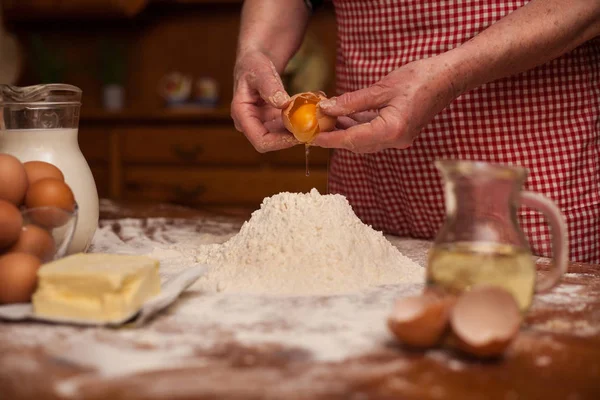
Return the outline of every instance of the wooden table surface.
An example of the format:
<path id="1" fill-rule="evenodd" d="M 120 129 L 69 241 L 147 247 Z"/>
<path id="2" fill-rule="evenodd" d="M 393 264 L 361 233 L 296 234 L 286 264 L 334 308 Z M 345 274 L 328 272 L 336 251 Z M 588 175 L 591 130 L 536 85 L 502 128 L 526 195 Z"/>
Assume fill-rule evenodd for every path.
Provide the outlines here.
<path id="1" fill-rule="evenodd" d="M 467 359 L 444 348 L 422 352 L 406 349 L 392 341 L 374 351 L 339 361 L 323 362 L 312 359 L 296 349 L 273 345 L 248 345 L 233 341 L 210 348 L 198 348 L 194 354 L 202 362 L 195 365 L 87 380 L 73 393 L 57 390 L 57 382 L 82 375 L 94 376 L 95 371 L 51 354 L 45 335 L 35 336 L 36 330 L 60 329 L 33 323 L 0 323 L 0 400 L 77 398 L 82 399 L 246 399 L 393 399 L 566 399 L 571 400 L 600 399 L 600 266 L 572 264 L 558 291 L 537 298 L 520 335 L 502 360 L 484 362 Z M 238 221 L 248 217 L 250 210 L 206 210 L 202 212 L 174 206 L 128 205 L 103 202 L 102 219 L 168 217 L 192 223 L 197 218 Z M 53 336 L 86 334 L 87 327 L 62 331 Z M 111 333 L 95 328 L 95 335 L 108 338 Z M 541 275 L 549 266 L 542 259 L 538 264 Z M 201 336 L 203 331 L 185 333 Z"/>

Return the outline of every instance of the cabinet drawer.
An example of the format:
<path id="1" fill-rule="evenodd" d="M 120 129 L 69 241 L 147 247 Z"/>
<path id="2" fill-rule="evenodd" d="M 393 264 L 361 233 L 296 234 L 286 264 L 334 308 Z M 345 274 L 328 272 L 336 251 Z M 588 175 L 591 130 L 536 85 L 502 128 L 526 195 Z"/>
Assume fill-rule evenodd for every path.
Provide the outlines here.
<path id="1" fill-rule="evenodd" d="M 305 162 L 305 153 L 303 145 L 289 149 L 261 154 L 256 151 L 243 134 L 228 126 L 205 125 L 201 126 L 169 128 L 145 127 L 124 128 L 119 130 L 123 146 L 122 155 L 124 161 L 132 163 L 151 163 L 191 165 L 227 165 L 232 166 L 270 164 L 303 166 Z M 328 150 L 319 148 L 310 148 L 310 164 L 314 166 L 327 166 Z"/>
<path id="2" fill-rule="evenodd" d="M 101 127 L 81 127 L 79 130 L 78 137 L 79 145 L 84 156 L 89 163 L 98 162 L 106 162 L 109 158 L 109 133 L 108 129 Z"/>
<path id="3" fill-rule="evenodd" d="M 242 134 L 229 127 L 211 126 L 198 126 L 194 127 L 161 128 L 151 127 L 138 127 L 119 130 L 122 139 L 122 157 L 125 162 L 140 163 L 198 164 L 224 164 L 233 165 L 256 164 L 263 161 L 260 153 L 256 152 L 252 146 Z"/>
<path id="4" fill-rule="evenodd" d="M 131 167 L 125 170 L 124 183 L 124 193 L 126 199 L 146 200 L 184 204 L 245 205 L 258 206 L 264 198 L 283 191 L 296 192 L 307 192 L 315 186 L 321 193 L 325 193 L 327 184 L 327 171 L 323 169 L 313 169 L 309 177 L 304 176 L 304 169 L 226 169 L 159 167 Z"/>
<path id="5" fill-rule="evenodd" d="M 305 165 L 305 146 L 299 145 L 292 148 L 274 152 L 268 153 L 271 163 L 278 165 Z M 326 167 L 328 162 L 329 154 L 329 149 L 327 149 L 316 147 L 310 147 L 309 154 L 309 166 Z"/>

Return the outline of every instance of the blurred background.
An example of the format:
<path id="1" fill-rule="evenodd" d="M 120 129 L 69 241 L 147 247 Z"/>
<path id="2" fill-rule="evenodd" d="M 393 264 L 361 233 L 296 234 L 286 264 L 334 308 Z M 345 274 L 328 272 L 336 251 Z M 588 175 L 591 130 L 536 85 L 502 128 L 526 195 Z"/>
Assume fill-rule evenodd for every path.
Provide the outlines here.
<path id="1" fill-rule="evenodd" d="M 284 151 L 262 154 L 256 152 L 241 133 L 234 129 L 229 110 L 233 86 L 232 77 L 242 0 L 2 0 L 2 29 L 0 34 L 0 76 L 2 82 L 23 86 L 41 83 L 69 83 L 84 90 L 79 132 L 80 146 L 92 169 L 100 197 L 122 201 L 164 202 L 200 207 L 258 207 L 263 198 L 282 191 L 307 191 L 314 187 L 325 193 L 328 152 L 322 149 L 311 149 L 310 176 L 305 176 L 304 148 L 300 146 Z M 327 4 L 313 16 L 305 42 L 288 67 L 283 79 L 290 94 L 308 90 L 323 90 L 329 95 L 334 94 L 335 28 L 333 6 Z"/>

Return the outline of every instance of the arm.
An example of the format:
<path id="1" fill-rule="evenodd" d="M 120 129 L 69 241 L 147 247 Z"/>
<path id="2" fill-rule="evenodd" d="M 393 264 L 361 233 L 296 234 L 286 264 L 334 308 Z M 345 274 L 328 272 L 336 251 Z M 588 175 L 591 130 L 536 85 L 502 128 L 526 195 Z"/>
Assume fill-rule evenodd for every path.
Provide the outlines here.
<path id="1" fill-rule="evenodd" d="M 283 127 L 280 120 L 280 110 L 288 104 L 289 97 L 284 88 L 279 75 L 284 69 L 287 63 L 300 46 L 308 22 L 309 12 L 303 0 L 246 0 L 243 6 L 234 77 L 234 94 L 231 106 L 231 114 L 237 129 L 243 132 L 258 151 L 262 152 L 290 147 L 298 143 Z"/>
<path id="2" fill-rule="evenodd" d="M 370 121 L 358 124 L 348 123 L 348 118 L 344 119 L 347 129 L 319 135 L 313 144 L 318 146 L 344 148 L 358 152 L 372 152 L 387 148 L 408 148 L 422 128 L 454 99 L 466 91 L 488 82 L 528 70 L 555 58 L 600 34 L 600 0 L 533 0 L 503 18 L 461 46 L 440 55 L 408 64 L 399 68 L 372 86 L 353 92 L 347 93 L 329 102 L 321 102 L 321 109 L 329 115 L 346 116 L 361 111 L 372 109 L 378 110 L 378 115 Z"/>
<path id="3" fill-rule="evenodd" d="M 463 45 L 448 53 L 449 63 L 457 69 L 459 79 L 467 90 L 491 81 L 526 71 L 556 58 L 600 34 L 600 1 L 596 0 L 534 0 L 500 20 Z"/>
<path id="4" fill-rule="evenodd" d="M 242 10 L 240 30 L 237 53 L 238 58 L 251 51 L 258 51 L 268 55 L 280 74 L 289 60 L 300 46 L 309 18 L 309 12 L 303 0 L 246 0 Z"/>

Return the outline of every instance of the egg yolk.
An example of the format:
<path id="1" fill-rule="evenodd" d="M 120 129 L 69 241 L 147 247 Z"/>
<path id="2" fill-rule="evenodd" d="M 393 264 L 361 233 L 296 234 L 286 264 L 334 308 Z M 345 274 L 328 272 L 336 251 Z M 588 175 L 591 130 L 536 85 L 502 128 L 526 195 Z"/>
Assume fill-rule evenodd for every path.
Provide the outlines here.
<path id="1" fill-rule="evenodd" d="M 293 110 L 292 111 L 290 117 L 290 123 L 298 133 L 310 133 L 314 132 L 317 127 L 318 123 L 316 116 L 316 104 L 306 103 Z"/>

